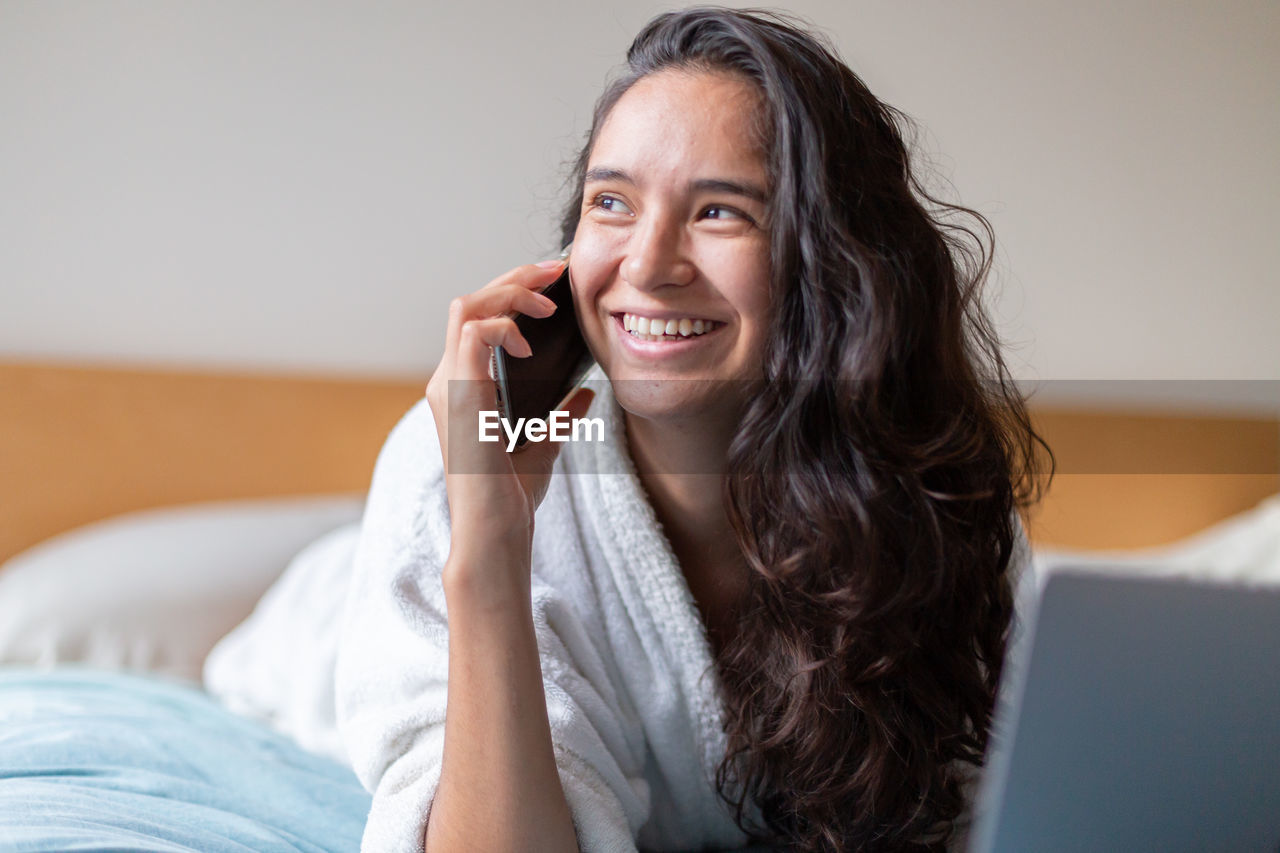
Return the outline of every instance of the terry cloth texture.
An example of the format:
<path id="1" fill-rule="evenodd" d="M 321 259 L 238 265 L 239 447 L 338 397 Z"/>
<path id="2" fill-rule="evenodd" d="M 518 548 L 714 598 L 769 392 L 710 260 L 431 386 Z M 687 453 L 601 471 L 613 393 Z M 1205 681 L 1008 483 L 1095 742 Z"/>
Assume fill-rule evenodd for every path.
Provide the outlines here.
<path id="1" fill-rule="evenodd" d="M 546 497 L 537 512 L 532 553 L 533 612 L 556 758 L 582 849 L 588 853 L 650 849 L 723 849 L 743 846 L 746 840 L 715 791 L 714 771 L 725 750 L 719 687 L 703 623 L 676 559 L 626 455 L 621 412 L 605 382 L 596 382 L 597 395 L 587 416 L 605 419 L 605 441 L 563 444 Z M 391 435 L 378 460 L 356 556 L 337 661 L 337 720 L 356 774 L 374 794 L 362 850 L 418 852 L 439 775 L 444 737 L 449 632 L 440 575 L 449 550 L 449 517 L 442 462 L 431 411 L 424 400 L 408 413 Z"/>
<path id="2" fill-rule="evenodd" d="M 584 852 L 736 848 L 746 842 L 714 789 L 714 771 L 725 751 L 719 686 L 701 616 L 626 452 L 623 419 L 608 382 L 597 368 L 590 378 L 597 395 L 587 416 L 605 420 L 605 441 L 563 444 L 546 497 L 537 512 L 532 554 L 532 605 L 554 747 L 563 786 Z M 365 852 L 418 851 L 442 764 L 449 635 L 441 572 L 449 550 L 450 530 L 442 461 L 431 411 L 424 400 L 408 413 L 391 434 L 379 458 L 362 525 L 338 530 L 301 552 L 249 620 L 221 642 L 205 669 L 205 684 L 228 705 L 268 721 L 309 748 L 349 762 L 373 798 L 362 847 Z M 951 849 L 962 849 L 966 821 L 961 821 Z M 1025 564 L 1025 541 L 1014 570 Z"/>

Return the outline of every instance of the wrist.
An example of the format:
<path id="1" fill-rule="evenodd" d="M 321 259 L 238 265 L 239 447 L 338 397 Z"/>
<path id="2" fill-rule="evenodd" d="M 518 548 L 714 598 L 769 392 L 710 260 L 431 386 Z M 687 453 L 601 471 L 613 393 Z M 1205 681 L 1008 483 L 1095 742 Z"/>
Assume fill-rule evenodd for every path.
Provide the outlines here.
<path id="1" fill-rule="evenodd" d="M 480 553 L 466 552 L 451 552 L 442 571 L 442 583 L 447 605 L 452 610 L 458 607 L 490 609 L 506 609 L 517 608 L 522 611 L 530 608 L 531 592 L 531 561 L 529 552 L 498 547 Z"/>
<path id="2" fill-rule="evenodd" d="M 478 511 L 465 511 L 455 507 L 450 503 L 450 561 L 456 558 L 469 562 L 498 560 L 502 562 L 529 561 L 532 548 L 534 520 L 523 513 L 509 513 L 500 508 L 486 506 Z"/>

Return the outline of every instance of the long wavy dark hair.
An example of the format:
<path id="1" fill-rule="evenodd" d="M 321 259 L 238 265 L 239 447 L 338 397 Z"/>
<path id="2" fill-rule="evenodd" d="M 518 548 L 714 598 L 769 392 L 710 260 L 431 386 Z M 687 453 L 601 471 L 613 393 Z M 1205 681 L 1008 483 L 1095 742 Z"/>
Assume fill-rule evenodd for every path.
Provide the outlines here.
<path id="1" fill-rule="evenodd" d="M 965 804 L 964 778 L 982 762 L 1013 608 L 1010 569 L 1020 537 L 1017 511 L 1035 502 L 1053 457 L 1033 429 L 978 296 L 991 264 L 992 229 L 980 214 L 933 198 L 912 171 L 905 116 L 877 99 L 824 41 L 785 16 L 763 11 L 693 8 L 657 16 L 629 48 L 627 71 L 602 94 L 572 178 L 577 188 L 560 225 L 567 244 L 579 220 L 584 171 L 596 133 L 618 99 L 638 80 L 663 68 L 732 73 L 759 91 L 769 176 L 773 317 L 763 360 L 764 377 L 730 446 L 724 500 L 751 573 L 748 595 L 739 603 L 738 633 L 716 651 L 725 700 L 728 748 L 715 779 L 742 828 L 760 840 L 810 851 L 941 850 Z"/>

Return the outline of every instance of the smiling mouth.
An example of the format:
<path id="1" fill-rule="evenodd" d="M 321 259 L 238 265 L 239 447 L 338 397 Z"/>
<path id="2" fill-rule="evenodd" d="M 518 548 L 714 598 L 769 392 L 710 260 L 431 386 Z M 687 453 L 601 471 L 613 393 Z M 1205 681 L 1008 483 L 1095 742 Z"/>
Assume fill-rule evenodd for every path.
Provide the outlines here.
<path id="1" fill-rule="evenodd" d="M 713 320 L 689 317 L 667 319 L 646 317 L 629 313 L 615 315 L 624 329 L 635 339 L 650 342 L 675 341 L 702 336 L 725 324 Z"/>

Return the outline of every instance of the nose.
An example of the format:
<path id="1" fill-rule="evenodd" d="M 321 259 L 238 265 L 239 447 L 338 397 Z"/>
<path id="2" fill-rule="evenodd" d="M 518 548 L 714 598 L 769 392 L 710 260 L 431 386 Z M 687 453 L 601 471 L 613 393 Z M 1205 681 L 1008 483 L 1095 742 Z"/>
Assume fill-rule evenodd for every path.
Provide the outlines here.
<path id="1" fill-rule="evenodd" d="M 692 282 L 696 274 L 696 267 L 687 255 L 683 231 L 678 222 L 652 217 L 634 231 L 627 247 L 627 255 L 621 266 L 622 277 L 630 285 L 641 290 L 650 290 L 667 285 L 684 286 Z"/>

